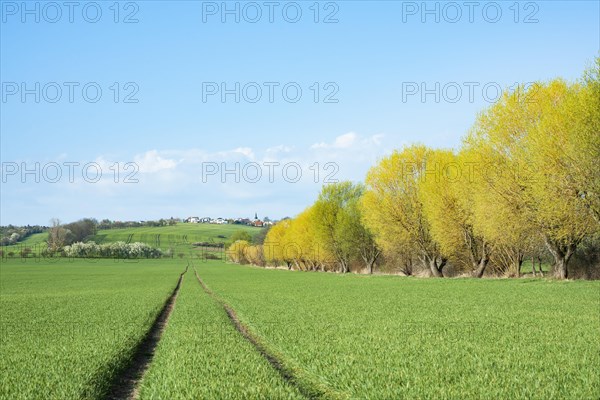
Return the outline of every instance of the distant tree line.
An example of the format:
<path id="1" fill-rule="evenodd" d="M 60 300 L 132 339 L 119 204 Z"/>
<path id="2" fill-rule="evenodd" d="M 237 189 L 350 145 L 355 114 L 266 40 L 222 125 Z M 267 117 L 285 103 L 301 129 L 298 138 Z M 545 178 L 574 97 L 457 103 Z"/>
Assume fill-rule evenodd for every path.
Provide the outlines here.
<path id="1" fill-rule="evenodd" d="M 171 226 L 175 225 L 181 221 L 181 219 L 172 217 L 168 219 L 164 219 L 145 221 L 112 221 L 108 219 L 104 219 L 100 221 L 97 225 L 97 229 L 114 229 L 125 228 L 148 227 L 154 227 Z"/>
<path id="2" fill-rule="evenodd" d="M 0 246 L 12 245 L 24 240 L 31 235 L 36 233 L 40 233 L 44 232 L 48 228 L 45 226 L 36 225 L 32 226 L 29 225 L 25 226 L 19 226 L 10 225 L 6 226 L 0 226 Z"/>

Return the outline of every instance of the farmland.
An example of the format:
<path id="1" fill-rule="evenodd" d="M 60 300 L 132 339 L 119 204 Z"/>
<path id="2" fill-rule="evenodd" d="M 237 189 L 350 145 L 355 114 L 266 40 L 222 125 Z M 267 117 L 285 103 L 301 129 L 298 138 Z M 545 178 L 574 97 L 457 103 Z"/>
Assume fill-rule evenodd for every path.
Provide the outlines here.
<path id="1" fill-rule="evenodd" d="M 139 398 L 303 398 L 308 392 L 324 398 L 544 398 L 596 399 L 600 393 L 600 381 L 597 371 L 600 361 L 600 286 L 598 281 L 560 281 L 540 279 L 424 279 L 393 276 L 362 276 L 277 270 L 227 264 L 219 261 L 197 262 L 186 272 L 171 314 L 143 378 L 136 384 Z M 1 399 L 50 398 L 105 398 L 111 385 L 131 360 L 132 354 L 173 290 L 188 261 L 175 259 L 143 260 L 61 260 L 53 262 L 4 260 L 1 267 L 1 292 L 2 322 L 0 390 Z M 221 302 L 236 313 L 236 318 L 290 376 L 285 377 L 234 327 Z M 193 272 L 197 273 L 213 296 L 202 289 Z"/>
<path id="2" fill-rule="evenodd" d="M 221 307 L 203 291 L 192 270 L 186 276 L 177 299 L 176 307 L 169 322 L 169 328 L 164 334 L 158 347 L 150 369 L 144 378 L 140 393 L 140 399 L 158 399 L 173 398 L 173 394 L 177 393 L 179 398 L 302 398 L 295 388 L 285 382 L 269 364 L 236 330 Z"/>
<path id="3" fill-rule="evenodd" d="M 31 248 L 34 254 L 38 254 L 46 245 L 46 241 L 48 236 L 48 232 L 43 232 L 34 234 L 28 237 L 24 240 L 16 244 L 1 247 L 6 257 L 11 252 L 18 256 L 20 252 L 23 248 Z"/>
<path id="4" fill-rule="evenodd" d="M 222 243 L 234 232 L 238 230 L 248 231 L 251 235 L 256 233 L 260 229 L 251 226 L 227 224 L 222 225 L 204 224 L 180 223 L 173 226 L 130 228 L 99 230 L 97 234 L 93 239 L 98 243 L 120 241 L 144 242 L 153 245 L 159 244 L 159 247 L 177 246 L 197 242 L 209 242 Z"/>
<path id="5" fill-rule="evenodd" d="M 1 75 L 0 142 L 0 400 L 296 400 L 600 400 L 600 1 L 413 2 L 409 1 L 307 1 L 291 2 L 169 1 L 32 2 L 7 0 L 1 3 L 0 66 Z"/>
<path id="6" fill-rule="evenodd" d="M 171 248 L 174 254 L 182 254 L 194 256 L 200 250 L 192 244 L 199 242 L 224 243 L 236 231 L 246 231 L 252 236 L 261 230 L 253 226 L 227 224 L 223 225 L 180 223 L 173 226 L 151 227 L 121 228 L 99 230 L 90 240 L 100 244 L 109 243 L 120 241 L 127 242 L 142 242 L 165 251 Z M 17 258 L 23 248 L 31 248 L 33 255 L 39 255 L 46 246 L 47 232 L 34 234 L 18 244 L 2 247 L 5 257 L 12 252 Z"/>
<path id="7" fill-rule="evenodd" d="M 385 276 L 373 277 L 279 271 L 207 263 L 197 270 L 209 287 L 236 311 L 243 321 L 293 368 L 302 371 L 311 384 L 326 386 L 341 397 L 356 398 L 557 398 L 592 399 L 600 395 L 600 379 L 598 375 L 600 340 L 600 285 L 596 282 L 562 282 L 539 280 L 426 280 Z"/>
<path id="8" fill-rule="evenodd" d="M 204 242 L 213 243 L 224 243 L 235 231 L 247 231 L 251 236 L 259 232 L 260 228 L 243 225 L 222 225 L 204 224 L 180 223 L 174 226 L 133 228 L 101 230 L 91 239 L 98 243 L 109 243 L 118 241 L 131 242 L 141 242 L 160 249 L 164 251 L 171 250 L 174 256 L 198 257 L 207 252 L 216 249 L 205 249 L 194 246 L 194 243 Z M 223 253 L 220 258 L 224 258 Z"/>
<path id="9" fill-rule="evenodd" d="M 25 262 L 18 260 L 3 261 L 0 272 L 0 298 L 2 334 L 0 340 L 0 399 L 51 398 L 56 399 L 97 398 L 105 395 L 116 373 L 127 364 L 134 348 L 149 328 L 176 284 L 178 276 L 183 270 L 182 265 L 165 262 L 147 266 L 133 260 L 127 262 L 80 260 L 76 263 L 64 259 L 53 262 L 38 262 L 30 259 Z"/>

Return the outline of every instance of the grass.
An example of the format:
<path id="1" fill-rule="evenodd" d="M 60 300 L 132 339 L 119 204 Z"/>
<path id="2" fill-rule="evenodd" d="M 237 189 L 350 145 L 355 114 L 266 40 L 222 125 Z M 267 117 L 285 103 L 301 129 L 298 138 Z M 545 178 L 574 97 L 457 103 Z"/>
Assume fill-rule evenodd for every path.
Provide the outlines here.
<path id="1" fill-rule="evenodd" d="M 186 274 L 166 330 L 157 348 L 152 365 L 143 379 L 140 391 L 140 399 L 212 399 L 216 398 L 289 399 L 302 398 L 295 388 L 286 383 L 269 364 L 236 330 L 219 304 L 201 289 L 192 269 Z"/>
<path id="2" fill-rule="evenodd" d="M 21 250 L 27 247 L 31 248 L 33 253 L 37 255 L 46 247 L 46 241 L 48 237 L 48 232 L 43 232 L 30 235 L 24 240 L 20 242 L 13 245 L 5 246 L 1 246 L 0 248 L 4 253 L 4 257 L 8 257 L 7 256 L 9 252 L 13 252 L 15 257 L 19 257 Z"/>
<path id="3" fill-rule="evenodd" d="M 173 226 L 155 227 L 141 227 L 100 230 L 90 239 L 98 243 L 109 243 L 118 241 L 131 242 L 143 242 L 165 251 L 172 248 L 175 258 L 180 253 L 187 257 L 196 258 L 207 250 L 192 245 L 197 242 L 206 242 L 225 243 L 233 233 L 239 230 L 247 231 L 251 235 L 257 234 L 261 228 L 246 225 L 228 224 L 219 225 L 212 224 L 179 223 Z M 6 259 L 9 252 L 13 252 L 15 258 L 20 257 L 20 251 L 26 247 L 32 248 L 32 257 L 38 257 L 46 246 L 47 232 L 31 235 L 23 241 L 13 245 L 0 247 Z M 220 253 L 222 259 L 226 258 L 222 251 L 210 248 L 210 252 Z"/>
<path id="4" fill-rule="evenodd" d="M 204 224 L 180 223 L 173 226 L 128 228 L 104 230 L 100 230 L 93 239 L 98 243 L 104 243 L 120 241 L 143 242 L 155 247 L 161 248 L 164 252 L 171 247 L 176 254 L 181 253 L 193 258 L 200 253 L 200 249 L 194 246 L 193 243 L 200 242 L 209 242 L 222 243 L 226 242 L 233 233 L 239 230 L 247 231 L 250 235 L 254 235 L 260 231 L 260 228 L 245 225 L 229 224 L 220 225 L 214 224 Z"/>
<path id="5" fill-rule="evenodd" d="M 600 377 L 597 372 L 600 365 L 600 282 L 527 279 L 516 280 L 428 279 L 293 272 L 215 263 L 203 263 L 198 273 L 210 288 L 236 310 L 240 319 L 292 368 L 299 370 L 311 380 L 349 398 L 535 398 L 598 399 L 600 395 Z"/>
<path id="6" fill-rule="evenodd" d="M 532 263 L 530 259 L 526 259 L 528 260 L 524 260 L 521 269 L 521 273 L 524 274 L 530 274 L 533 272 L 532 267 Z M 552 264 L 546 261 L 542 261 L 542 270 L 544 273 L 544 275 L 552 272 Z M 536 273 L 539 274 L 539 265 L 537 261 L 536 260 L 535 270 L 536 268 Z"/>
<path id="7" fill-rule="evenodd" d="M 230 306 L 258 342 L 280 361 L 286 371 L 292 371 L 295 385 L 332 397 L 354 399 L 439 398 L 600 399 L 600 281 L 558 281 L 546 279 L 423 279 L 407 277 L 299 272 L 258 268 L 211 261 L 195 264 L 199 274 L 218 299 Z M 61 399 L 104 398 L 112 380 L 126 364 L 173 289 L 184 266 L 180 260 L 55 260 L 51 262 L 32 258 L 3 260 L 0 266 L 0 399 L 51 398 Z M 263 356 L 234 328 L 219 302 L 202 290 L 190 269 L 185 277 L 174 308 L 140 388 L 141 399 L 182 398 L 296 398 L 302 395 L 276 372 Z"/>
<path id="8" fill-rule="evenodd" d="M 64 259 L 51 262 L 29 260 L 3 260 L 0 264 L 0 324 L 2 328 L 0 343 L 0 399 L 75 399 L 98 398 L 104 395 L 114 374 L 127 362 L 134 348 L 149 328 L 176 284 L 179 273 L 183 271 L 181 263 L 160 261 L 149 264 L 142 261 L 118 262 L 111 260 L 78 260 L 74 262 Z"/>

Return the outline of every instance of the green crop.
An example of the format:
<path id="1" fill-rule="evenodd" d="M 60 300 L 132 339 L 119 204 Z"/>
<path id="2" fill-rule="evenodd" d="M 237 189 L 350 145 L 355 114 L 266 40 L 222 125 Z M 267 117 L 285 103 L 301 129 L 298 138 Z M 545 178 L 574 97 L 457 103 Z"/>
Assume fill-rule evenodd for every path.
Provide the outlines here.
<path id="1" fill-rule="evenodd" d="M 197 271 L 212 290 L 235 310 L 242 321 L 290 366 L 300 371 L 313 381 L 349 398 L 537 398 L 597 399 L 600 394 L 600 334 L 600 282 L 579 281 L 567 282 L 536 280 L 417 279 L 388 276 L 365 276 L 283 271 L 206 262 Z"/>
<path id="2" fill-rule="evenodd" d="M 283 399 L 302 398 L 294 387 L 286 383 L 264 358 L 236 330 L 222 307 L 212 298 L 202 290 L 191 269 L 185 277 L 166 329 L 157 348 L 151 367 L 143 379 L 140 392 L 140 399 L 215 399 L 219 398 L 236 399 Z"/>
<path id="3" fill-rule="evenodd" d="M 2 261 L 0 268 L 0 325 L 2 329 L 0 337 L 0 399 L 70 399 L 97 398 L 104 395 L 114 377 L 129 360 L 135 347 L 151 325 L 175 286 L 184 266 L 174 263 L 117 262 L 110 260 L 78 260 L 74 262 L 64 258 L 55 262 L 36 262 L 29 258 L 26 263 L 21 260 Z"/>
<path id="4" fill-rule="evenodd" d="M 173 310 L 137 390 L 142 399 L 229 398 L 297 398 L 306 397 L 378 399 L 423 398 L 599 399 L 600 395 L 600 282 L 533 279 L 434 279 L 284 271 L 196 260 L 196 270 L 213 295 L 202 290 L 191 268 L 185 276 Z M 32 259 L 3 261 L 0 267 L 0 399 L 48 398 L 53 399 L 105 398 L 112 383 L 119 377 L 173 290 L 185 265 L 179 260 L 71 260 L 39 261 Z M 223 307 L 232 309 L 259 348 L 236 330 Z"/>

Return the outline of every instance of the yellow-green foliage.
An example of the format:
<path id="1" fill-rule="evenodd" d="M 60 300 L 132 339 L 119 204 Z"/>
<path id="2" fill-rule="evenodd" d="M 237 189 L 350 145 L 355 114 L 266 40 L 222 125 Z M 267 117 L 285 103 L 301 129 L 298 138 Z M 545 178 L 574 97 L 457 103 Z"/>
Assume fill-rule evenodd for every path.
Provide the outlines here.
<path id="1" fill-rule="evenodd" d="M 420 185 L 427 179 L 436 179 L 436 171 L 429 169 L 428 162 L 435 152 L 422 145 L 415 145 L 396 151 L 391 155 L 383 159 L 369 171 L 366 179 L 367 191 L 364 196 L 363 203 L 364 220 L 371 231 L 375 233 L 378 244 L 388 252 L 402 254 L 416 254 L 431 270 L 433 276 L 441 276 L 441 270 L 445 263 L 441 256 L 438 244 L 432 239 L 430 223 L 424 214 Z"/>
<path id="2" fill-rule="evenodd" d="M 261 266 L 265 266 L 266 262 L 264 255 L 263 246 L 261 245 L 251 245 L 244 248 L 244 256 L 247 262 L 256 265 Z"/>
<path id="3" fill-rule="evenodd" d="M 227 253 L 228 258 L 232 261 L 236 263 L 244 264 L 248 262 L 245 253 L 246 249 L 249 245 L 249 242 L 244 240 L 237 240 L 228 248 Z"/>

